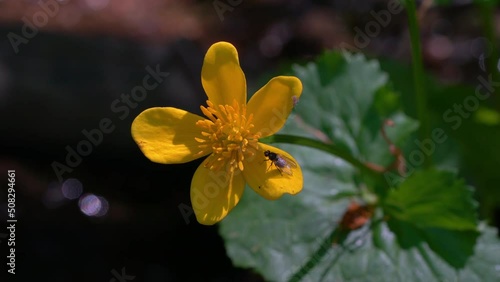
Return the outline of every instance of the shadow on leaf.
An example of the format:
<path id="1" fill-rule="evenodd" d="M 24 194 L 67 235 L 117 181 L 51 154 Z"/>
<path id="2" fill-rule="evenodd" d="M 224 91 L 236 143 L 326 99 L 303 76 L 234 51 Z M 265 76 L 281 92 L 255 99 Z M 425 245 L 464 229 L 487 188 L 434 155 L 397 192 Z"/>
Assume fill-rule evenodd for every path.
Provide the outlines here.
<path id="1" fill-rule="evenodd" d="M 393 219 L 389 219 L 388 225 L 392 232 L 396 235 L 399 245 L 404 249 L 408 249 L 416 247 L 425 243 L 438 255 L 450 265 L 456 269 L 460 269 L 464 267 L 469 257 L 473 255 L 476 242 L 480 232 L 467 230 L 468 231 L 433 228 L 416 228 L 413 224 Z"/>

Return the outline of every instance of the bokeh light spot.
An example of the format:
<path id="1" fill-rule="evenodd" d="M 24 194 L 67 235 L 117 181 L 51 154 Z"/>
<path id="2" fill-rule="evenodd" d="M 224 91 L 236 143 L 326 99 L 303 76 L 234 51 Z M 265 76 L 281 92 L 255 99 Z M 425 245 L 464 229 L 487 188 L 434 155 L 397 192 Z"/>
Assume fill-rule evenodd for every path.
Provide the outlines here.
<path id="1" fill-rule="evenodd" d="M 435 36 L 430 39 L 429 44 L 428 46 L 430 55 L 439 60 L 444 60 L 449 58 L 453 52 L 454 48 L 452 43 L 447 37 L 443 36 Z"/>
<path id="2" fill-rule="evenodd" d="M 62 185 L 61 189 L 62 195 L 66 198 L 71 200 L 79 198 L 83 191 L 83 186 L 81 182 L 77 179 L 71 178 L 65 181 Z"/>
<path id="3" fill-rule="evenodd" d="M 94 216 L 100 211 L 101 207 L 101 202 L 99 198 L 96 195 L 92 194 L 86 194 L 81 197 L 78 204 L 80 208 L 81 212 L 88 216 Z"/>
<path id="4" fill-rule="evenodd" d="M 88 216 L 99 217 L 106 215 L 109 209 L 109 203 L 105 198 L 101 196 L 97 196 L 93 194 L 86 194 L 81 196 L 78 204 L 81 212 Z"/>
<path id="5" fill-rule="evenodd" d="M 482 107 L 480 107 L 475 113 L 474 118 L 476 122 L 486 125 L 492 126 L 496 126 L 500 124 L 500 114 L 496 111 L 488 108 Z"/>
<path id="6" fill-rule="evenodd" d="M 94 215 L 97 217 L 101 217 L 107 214 L 107 213 L 109 209 L 109 204 L 107 200 L 104 197 L 98 196 L 99 200 L 100 200 L 101 204 L 100 210 Z"/>

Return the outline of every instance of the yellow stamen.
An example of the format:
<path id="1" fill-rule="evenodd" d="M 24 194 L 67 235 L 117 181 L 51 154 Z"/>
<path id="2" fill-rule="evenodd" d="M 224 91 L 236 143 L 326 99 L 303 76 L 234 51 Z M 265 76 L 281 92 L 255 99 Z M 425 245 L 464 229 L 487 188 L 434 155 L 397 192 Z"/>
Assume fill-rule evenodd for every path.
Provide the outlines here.
<path id="1" fill-rule="evenodd" d="M 240 105 L 235 101 L 230 105 L 219 105 L 215 106 L 212 102 L 207 101 L 208 107 L 201 106 L 201 111 L 207 116 L 208 120 L 200 120 L 195 124 L 201 128 L 202 137 L 194 139 L 201 144 L 199 146 L 200 151 L 196 155 L 205 155 L 211 148 L 212 154 L 205 166 L 212 170 L 219 170 L 224 168 L 229 172 L 233 172 L 237 169 L 244 170 L 243 159 L 253 157 L 258 147 L 257 143 L 261 133 L 256 133 L 252 130 L 254 126 L 252 123 L 253 115 L 246 117 L 246 105 Z"/>

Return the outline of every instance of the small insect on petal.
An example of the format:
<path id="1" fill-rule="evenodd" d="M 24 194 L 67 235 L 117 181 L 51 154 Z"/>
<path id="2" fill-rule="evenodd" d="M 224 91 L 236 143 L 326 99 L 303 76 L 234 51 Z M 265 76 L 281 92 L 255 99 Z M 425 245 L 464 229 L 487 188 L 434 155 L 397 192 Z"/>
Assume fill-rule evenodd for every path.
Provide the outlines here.
<path id="1" fill-rule="evenodd" d="M 274 164 L 276 168 L 280 173 L 282 175 L 284 173 L 288 175 L 293 175 L 292 168 L 296 168 L 298 166 L 297 165 L 294 161 L 287 157 L 270 151 L 271 150 L 267 150 L 264 152 L 264 156 L 268 158 L 271 162 L 271 164 L 268 169 Z"/>
<path id="2" fill-rule="evenodd" d="M 298 104 L 299 100 L 300 99 L 296 96 L 292 96 L 293 106 L 294 107 Z"/>

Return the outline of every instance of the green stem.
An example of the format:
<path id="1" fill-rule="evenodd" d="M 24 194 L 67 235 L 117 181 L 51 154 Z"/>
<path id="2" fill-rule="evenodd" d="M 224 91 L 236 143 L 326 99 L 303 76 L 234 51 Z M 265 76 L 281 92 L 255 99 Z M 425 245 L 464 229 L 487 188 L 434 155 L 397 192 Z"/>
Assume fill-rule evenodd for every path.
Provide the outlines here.
<path id="1" fill-rule="evenodd" d="M 322 242 L 319 247 L 315 252 L 303 266 L 290 277 L 289 282 L 299 282 L 324 258 L 328 251 L 332 250 L 332 245 L 337 239 L 337 243 L 343 243 L 349 232 L 343 231 L 336 227 Z"/>
<path id="2" fill-rule="evenodd" d="M 380 178 L 381 174 L 375 171 L 369 167 L 364 163 L 355 158 L 340 148 L 333 144 L 326 144 L 320 141 L 304 137 L 299 136 L 287 135 L 276 134 L 259 140 L 265 143 L 286 143 L 298 145 L 306 146 L 327 152 L 344 160 L 352 165 L 358 169 L 363 173 L 370 175 L 376 178 Z"/>
<path id="3" fill-rule="evenodd" d="M 487 58 L 487 72 L 492 75 L 492 80 L 497 82 L 498 78 L 497 64 L 499 57 L 498 51 L 496 47 L 495 29 L 494 14 L 495 5 L 493 1 L 489 1 L 483 0 L 482 1 L 476 0 L 475 2 L 479 9 L 480 17 L 482 21 L 484 35 L 486 38 L 488 43 L 492 44 L 492 46 L 489 46 L 491 53 Z M 498 109 L 500 109 L 500 99 L 497 98 L 495 102 Z"/>
<path id="4" fill-rule="evenodd" d="M 427 139 L 430 135 L 430 127 L 429 116 L 427 110 L 427 99 L 424 81 L 423 64 L 421 52 L 421 46 L 416 7 L 414 0 L 404 0 L 408 15 L 408 20 L 411 43 L 412 59 L 413 70 L 414 86 L 416 96 L 417 114 L 418 120 L 420 121 L 421 125 L 419 133 L 421 140 Z M 429 167 L 432 163 L 432 159 L 429 155 L 424 162 L 424 167 Z"/>

